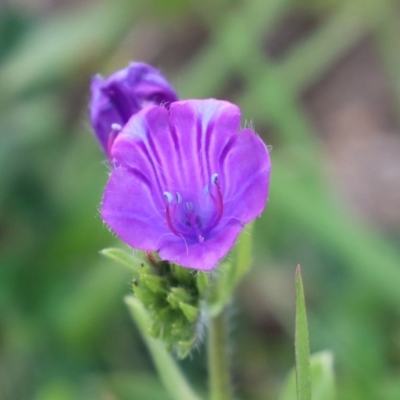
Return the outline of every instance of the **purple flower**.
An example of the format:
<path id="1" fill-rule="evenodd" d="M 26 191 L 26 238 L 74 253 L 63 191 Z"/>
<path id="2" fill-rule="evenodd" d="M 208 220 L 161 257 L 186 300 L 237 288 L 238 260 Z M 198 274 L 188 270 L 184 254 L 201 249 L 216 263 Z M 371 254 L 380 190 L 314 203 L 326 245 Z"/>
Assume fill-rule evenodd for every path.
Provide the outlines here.
<path id="1" fill-rule="evenodd" d="M 134 248 L 149 251 L 156 251 L 162 259 L 187 267 L 202 270 L 211 270 L 228 253 L 244 226 L 262 213 L 267 199 L 270 169 L 271 165 L 267 148 L 260 138 L 250 128 L 240 130 L 240 109 L 227 101 L 208 99 L 173 102 L 169 109 L 159 106 L 150 106 L 132 116 L 123 128 L 112 146 L 111 155 L 115 167 L 112 172 L 104 194 L 101 212 L 103 220 L 121 239 Z"/>
<path id="2" fill-rule="evenodd" d="M 154 68 L 144 63 L 138 62 L 130 64 L 128 67 L 117 72 L 105 79 L 99 75 L 93 76 L 91 84 L 91 93 L 90 112 L 91 122 L 97 137 L 106 154 L 109 155 L 112 144 L 119 131 L 128 121 L 132 115 L 149 105 L 168 105 L 178 99 L 177 95 L 174 90 L 165 78 Z"/>

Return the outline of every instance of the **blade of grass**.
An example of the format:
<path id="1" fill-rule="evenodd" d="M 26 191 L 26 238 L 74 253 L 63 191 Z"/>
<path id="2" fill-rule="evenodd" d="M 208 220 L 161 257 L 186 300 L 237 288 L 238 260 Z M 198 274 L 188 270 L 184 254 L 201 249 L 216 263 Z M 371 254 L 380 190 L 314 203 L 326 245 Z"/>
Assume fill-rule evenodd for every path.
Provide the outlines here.
<path id="1" fill-rule="evenodd" d="M 297 400 L 311 400 L 311 375 L 309 354 L 310 354 L 309 348 L 307 319 L 303 285 L 301 274 L 300 264 L 296 271 L 296 313 L 295 336 L 296 371 Z"/>

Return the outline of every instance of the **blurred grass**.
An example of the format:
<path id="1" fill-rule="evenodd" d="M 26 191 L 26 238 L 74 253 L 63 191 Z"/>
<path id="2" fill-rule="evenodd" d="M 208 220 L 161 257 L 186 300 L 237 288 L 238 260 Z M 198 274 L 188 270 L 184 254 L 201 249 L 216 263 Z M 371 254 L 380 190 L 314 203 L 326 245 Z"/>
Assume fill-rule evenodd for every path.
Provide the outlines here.
<path id="1" fill-rule="evenodd" d="M 400 398 L 399 368 L 400 364 L 400 251 L 396 241 L 349 214 L 328 183 L 320 141 L 302 101 L 302 95 L 326 76 L 367 36 L 372 39 L 389 84 L 393 109 L 400 113 L 399 3 L 391 0 L 325 2 L 280 0 L 224 1 L 200 3 L 196 1 L 142 2 L 122 0 L 78 3 L 50 9 L 38 2 L 25 9 L 11 1 L 0 10 L 0 177 L 0 392 L 3 399 L 164 399 L 166 395 L 158 383 L 137 332 L 129 320 L 121 298 L 129 291 L 129 277 L 101 258 L 97 252 L 115 241 L 99 220 L 97 209 L 108 172 L 86 122 L 86 104 L 90 74 L 107 69 L 108 61 L 141 58 L 140 52 L 131 54 L 121 42 L 139 34 L 133 29 L 148 19 L 166 31 L 179 21 L 197 17 L 209 32 L 192 57 L 170 77 L 183 98 L 223 96 L 233 77 L 242 83 L 230 99 L 241 106 L 245 120 L 251 120 L 261 135 L 268 126 L 268 144 L 272 144 L 273 171 L 268 209 L 256 226 L 257 264 L 264 266 L 253 271 L 248 281 L 261 292 L 262 306 L 284 327 L 282 354 L 277 355 L 266 337 L 254 344 L 254 354 L 276 354 L 261 367 L 270 384 L 263 386 L 263 376 L 250 385 L 245 377 L 253 375 L 254 362 L 237 362 L 239 392 L 246 399 L 277 398 L 277 392 L 293 362 L 292 349 L 294 314 L 277 305 L 295 292 L 282 290 L 272 302 L 268 288 L 276 277 L 302 263 L 306 295 L 310 291 L 310 334 L 312 350 L 332 348 L 338 373 L 338 399 L 393 400 Z M 287 14 L 301 12 L 317 17 L 318 25 L 277 59 L 265 52 L 265 43 Z M 186 369 L 199 387 L 205 384 L 204 361 L 197 354 Z M 239 339 L 243 349 L 257 332 L 247 319 Z M 163 55 L 154 51 L 155 58 L 146 61 L 163 65 Z"/>

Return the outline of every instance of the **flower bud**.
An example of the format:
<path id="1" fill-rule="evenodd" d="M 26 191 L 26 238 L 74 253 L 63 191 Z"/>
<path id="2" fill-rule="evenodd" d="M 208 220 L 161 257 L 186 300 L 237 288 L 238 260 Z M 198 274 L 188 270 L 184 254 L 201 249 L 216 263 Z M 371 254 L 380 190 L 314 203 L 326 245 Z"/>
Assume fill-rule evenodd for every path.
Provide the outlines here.
<path id="1" fill-rule="evenodd" d="M 152 258 L 152 264 L 143 264 L 137 278 L 134 282 L 133 287 L 135 294 L 149 312 L 152 320 L 152 324 L 149 330 L 149 335 L 163 340 L 167 348 L 175 352 L 178 357 L 183 358 L 187 356 L 199 340 L 202 332 L 202 326 L 200 318 L 200 306 L 205 297 L 200 294 L 196 276 L 193 271 L 159 260 L 156 256 Z"/>
<path id="2" fill-rule="evenodd" d="M 158 70 L 142 62 L 131 63 L 127 68 L 118 71 L 107 78 L 104 78 L 99 75 L 93 77 L 91 83 L 91 99 L 89 107 L 91 122 L 96 135 L 105 153 L 109 156 L 112 145 L 119 132 L 129 120 L 131 116 L 149 105 L 163 105 L 167 106 L 178 99 L 177 95 L 172 87 Z"/>

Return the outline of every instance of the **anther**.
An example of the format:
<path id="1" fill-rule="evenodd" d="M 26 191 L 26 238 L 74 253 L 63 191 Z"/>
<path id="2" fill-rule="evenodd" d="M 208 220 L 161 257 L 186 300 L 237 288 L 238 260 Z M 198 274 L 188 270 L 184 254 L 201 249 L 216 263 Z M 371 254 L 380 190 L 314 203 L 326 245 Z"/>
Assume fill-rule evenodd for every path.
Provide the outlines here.
<path id="1" fill-rule="evenodd" d="M 112 123 L 111 125 L 111 129 L 115 131 L 119 131 L 123 128 L 122 127 L 120 124 L 116 123 Z"/>
<path id="2" fill-rule="evenodd" d="M 209 195 L 210 194 L 209 189 L 209 185 L 206 185 L 203 190 L 203 191 L 205 195 Z"/>
<path id="3" fill-rule="evenodd" d="M 177 203 L 181 203 L 182 201 L 182 197 L 179 192 L 176 192 L 176 201 Z"/>
<path id="4" fill-rule="evenodd" d="M 187 202 L 185 205 L 188 211 L 192 211 L 193 209 L 193 203 L 191 202 Z"/>
<path id="5" fill-rule="evenodd" d="M 164 198 L 166 199 L 168 203 L 172 203 L 173 199 L 173 196 L 167 191 L 166 190 L 163 194 Z"/>
<path id="6" fill-rule="evenodd" d="M 216 186 L 216 194 L 211 192 L 210 193 L 213 202 L 215 207 L 216 207 L 217 213 L 213 222 L 208 228 L 207 231 L 209 231 L 213 229 L 218 223 L 221 219 L 224 211 L 223 197 L 220 185 L 218 183 L 218 175 L 219 174 L 216 173 L 212 174 L 211 179 L 212 184 Z"/>

